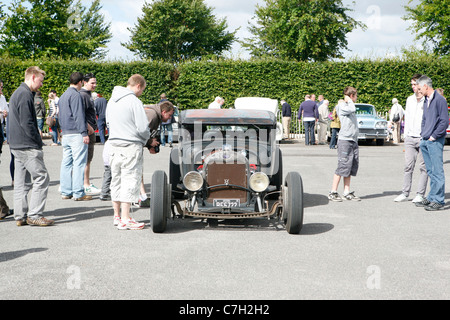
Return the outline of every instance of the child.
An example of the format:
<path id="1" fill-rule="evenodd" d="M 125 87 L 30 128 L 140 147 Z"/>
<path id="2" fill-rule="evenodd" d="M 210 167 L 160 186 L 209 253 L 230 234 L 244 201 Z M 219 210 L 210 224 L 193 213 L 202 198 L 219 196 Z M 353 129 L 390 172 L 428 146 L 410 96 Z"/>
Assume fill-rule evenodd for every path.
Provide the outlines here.
<path id="1" fill-rule="evenodd" d="M 328 196 L 329 200 L 342 202 L 342 199 L 337 191 L 341 178 L 344 177 L 344 190 L 343 197 L 348 200 L 358 201 L 362 200 L 359 197 L 355 196 L 354 191 L 350 192 L 350 186 L 351 176 L 356 176 L 359 165 L 359 155 L 358 136 L 359 132 L 357 119 L 355 103 L 357 99 L 357 90 L 352 87 L 346 87 L 344 90 L 344 102 L 342 102 L 336 107 L 337 113 L 341 123 L 341 127 L 337 144 L 338 150 L 338 166 L 333 179 L 332 188 Z"/>

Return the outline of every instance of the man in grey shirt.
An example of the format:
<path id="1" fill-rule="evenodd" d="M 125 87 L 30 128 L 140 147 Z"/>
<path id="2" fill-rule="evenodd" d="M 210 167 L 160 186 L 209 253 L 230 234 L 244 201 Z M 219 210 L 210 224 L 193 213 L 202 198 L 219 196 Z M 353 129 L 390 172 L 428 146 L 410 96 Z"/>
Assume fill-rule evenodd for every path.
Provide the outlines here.
<path id="1" fill-rule="evenodd" d="M 338 166 L 333 179 L 332 188 L 328 196 L 329 200 L 341 202 L 342 200 L 337 191 L 341 178 L 344 177 L 344 190 L 343 197 L 347 200 L 360 201 L 361 199 L 355 195 L 353 191 L 350 191 L 351 176 L 356 176 L 359 166 L 359 155 L 358 136 L 359 132 L 357 119 L 355 103 L 357 99 L 357 90 L 352 87 L 346 87 L 344 90 L 344 102 L 340 103 L 336 108 L 341 124 L 337 146 L 338 148 Z"/>

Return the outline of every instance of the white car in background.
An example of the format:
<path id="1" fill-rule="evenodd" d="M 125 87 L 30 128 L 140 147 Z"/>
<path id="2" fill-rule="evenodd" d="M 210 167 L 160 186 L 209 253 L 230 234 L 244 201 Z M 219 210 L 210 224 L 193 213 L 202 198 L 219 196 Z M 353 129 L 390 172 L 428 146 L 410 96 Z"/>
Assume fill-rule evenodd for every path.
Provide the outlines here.
<path id="1" fill-rule="evenodd" d="M 279 107 L 278 100 L 269 98 L 257 97 L 242 97 L 236 99 L 234 105 L 235 109 L 240 110 L 260 110 L 269 111 L 273 113 L 277 116 Z M 278 122 L 277 121 L 276 140 L 280 142 L 283 138 L 283 128 L 282 123 Z"/>

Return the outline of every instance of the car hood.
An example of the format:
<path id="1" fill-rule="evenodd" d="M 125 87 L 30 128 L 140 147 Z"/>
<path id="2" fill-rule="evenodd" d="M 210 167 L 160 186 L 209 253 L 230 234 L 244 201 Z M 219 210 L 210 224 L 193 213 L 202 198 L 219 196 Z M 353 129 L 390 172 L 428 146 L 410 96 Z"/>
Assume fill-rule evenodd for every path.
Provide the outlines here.
<path id="1" fill-rule="evenodd" d="M 375 125 L 377 122 L 382 121 L 386 122 L 386 120 L 380 117 L 371 115 L 357 115 L 357 119 L 359 126 L 367 126 L 371 127 Z"/>

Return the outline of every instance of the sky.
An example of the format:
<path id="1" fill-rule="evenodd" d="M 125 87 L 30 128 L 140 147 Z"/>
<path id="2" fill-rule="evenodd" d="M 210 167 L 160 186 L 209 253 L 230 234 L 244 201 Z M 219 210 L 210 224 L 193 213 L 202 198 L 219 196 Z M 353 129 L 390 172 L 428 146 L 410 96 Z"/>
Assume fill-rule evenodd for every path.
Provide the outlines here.
<path id="1" fill-rule="evenodd" d="M 353 18 L 366 24 L 367 30 L 357 29 L 347 35 L 349 50 L 344 52 L 344 58 L 349 59 L 354 57 L 369 58 L 387 57 L 400 55 L 402 47 L 409 47 L 418 43 L 414 42 L 415 35 L 408 29 L 411 25 L 411 21 L 406 21 L 401 18 L 407 14 L 403 6 L 408 5 L 409 0 L 343 0 L 343 5 L 355 11 L 347 13 Z M 101 0 L 102 8 L 101 12 L 104 16 L 106 22 L 111 22 L 111 30 L 113 37 L 108 45 L 109 52 L 107 56 L 108 60 L 134 60 L 139 58 L 120 44 L 129 41 L 131 34 L 128 28 L 132 28 L 137 22 L 138 17 L 142 17 L 142 7 L 146 1 L 150 2 L 154 0 L 133 0 L 129 1 L 119 0 Z M 251 36 L 248 30 L 249 23 L 255 16 L 255 5 L 265 5 L 265 0 L 205 0 L 206 4 L 214 9 L 214 13 L 217 18 L 226 18 L 228 25 L 229 31 L 234 31 L 239 28 L 236 35 L 241 40 Z M 225 56 L 236 59 L 246 59 L 250 57 L 249 53 L 235 42 L 231 51 L 226 53 Z M 82 0 L 83 5 L 87 7 L 91 4 L 92 0 Z M 410 5 L 417 5 L 420 0 L 413 0 Z M 8 5 L 10 1 L 2 1 Z"/>

